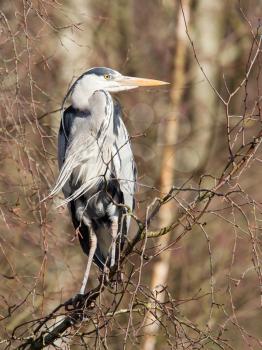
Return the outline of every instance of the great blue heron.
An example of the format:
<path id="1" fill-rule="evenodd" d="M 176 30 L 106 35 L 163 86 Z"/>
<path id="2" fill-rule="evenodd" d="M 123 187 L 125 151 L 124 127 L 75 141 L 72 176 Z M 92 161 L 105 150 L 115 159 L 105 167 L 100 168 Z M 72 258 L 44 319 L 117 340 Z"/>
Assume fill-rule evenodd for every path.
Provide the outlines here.
<path id="1" fill-rule="evenodd" d="M 118 72 L 108 68 L 99 67 L 90 69 L 79 77 L 73 84 L 65 96 L 62 107 L 63 112 L 58 139 L 58 159 L 60 171 L 56 184 L 50 195 L 54 196 L 62 189 L 65 199 L 62 204 L 68 204 L 74 227 L 78 230 L 80 242 L 83 250 L 88 256 L 87 266 L 79 294 L 84 294 L 91 266 L 93 260 L 102 270 L 107 266 L 112 268 L 115 264 L 129 228 L 130 220 L 127 209 L 134 210 L 134 196 L 136 180 L 136 168 L 127 131 L 122 119 L 122 114 L 120 104 L 112 98 L 109 92 L 116 92 L 133 89 L 142 86 L 151 86 L 167 84 L 161 81 L 124 76 Z M 64 104 L 71 94 L 72 105 L 64 111 Z"/>

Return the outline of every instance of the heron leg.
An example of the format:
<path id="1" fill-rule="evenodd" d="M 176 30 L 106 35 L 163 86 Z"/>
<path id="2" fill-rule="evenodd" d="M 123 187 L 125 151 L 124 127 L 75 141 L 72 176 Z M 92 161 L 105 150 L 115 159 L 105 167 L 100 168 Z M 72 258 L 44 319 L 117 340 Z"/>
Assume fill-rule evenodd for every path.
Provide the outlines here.
<path id="1" fill-rule="evenodd" d="M 93 229 L 92 224 L 89 218 L 86 216 L 84 210 L 86 209 L 78 202 L 76 202 L 77 210 L 76 212 L 79 220 L 81 223 L 81 221 L 88 227 L 89 231 L 89 251 L 87 264 L 84 276 L 81 287 L 80 292 L 81 295 L 85 294 L 85 291 L 93 259 L 97 246 L 97 237 Z"/>
<path id="2" fill-rule="evenodd" d="M 97 239 L 96 235 L 92 229 L 90 229 L 90 236 L 89 238 L 90 248 L 88 256 L 88 260 L 84 276 L 82 283 L 81 289 L 80 290 L 80 294 L 85 294 L 86 285 L 87 283 L 93 259 L 97 246 Z"/>
<path id="3" fill-rule="evenodd" d="M 116 244 L 118 232 L 118 217 L 113 217 L 112 220 L 111 231 L 112 229 L 112 236 L 111 253 L 110 265 L 111 269 L 115 264 L 116 256 Z"/>

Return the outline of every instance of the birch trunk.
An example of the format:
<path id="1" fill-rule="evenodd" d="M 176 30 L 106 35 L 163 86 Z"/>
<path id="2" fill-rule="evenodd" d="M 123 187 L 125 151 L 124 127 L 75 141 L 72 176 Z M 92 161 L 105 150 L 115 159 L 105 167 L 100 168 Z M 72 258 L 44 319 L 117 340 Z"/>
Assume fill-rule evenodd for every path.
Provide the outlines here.
<path id="1" fill-rule="evenodd" d="M 169 164 L 171 159 L 173 164 L 175 161 L 175 145 L 177 140 L 178 124 L 178 117 L 180 105 L 182 98 L 183 88 L 185 84 L 185 72 L 186 54 L 188 45 L 182 12 L 179 10 L 177 21 L 177 29 L 176 38 L 177 42 L 174 60 L 174 66 L 172 84 L 170 95 L 172 109 L 172 113 L 169 117 L 165 127 L 165 131 L 163 134 L 163 142 L 164 146 L 162 156 L 162 171 L 160 175 L 160 191 L 164 193 L 168 191 L 174 182 L 174 175 L 173 166 L 166 166 Z M 166 284 L 169 271 L 170 257 L 170 250 L 166 250 L 159 256 L 159 260 L 154 265 L 152 274 L 151 289 L 157 292 L 157 287 L 160 286 L 160 288 Z M 159 328 L 159 324 L 154 318 L 151 313 L 147 313 L 145 323 L 147 332 L 143 346 L 143 350 L 154 350 L 156 345 L 156 335 Z M 160 213 L 159 216 L 159 226 L 162 227 L 169 225 L 173 216 L 174 208 L 171 200 Z M 168 245 L 170 238 L 170 234 L 167 234 L 159 238 L 158 245 L 160 249 Z M 188 22 L 190 14 L 190 0 L 184 2 L 183 7 L 187 22 Z M 156 298 L 159 303 L 164 302 L 164 293 L 156 293 Z"/>

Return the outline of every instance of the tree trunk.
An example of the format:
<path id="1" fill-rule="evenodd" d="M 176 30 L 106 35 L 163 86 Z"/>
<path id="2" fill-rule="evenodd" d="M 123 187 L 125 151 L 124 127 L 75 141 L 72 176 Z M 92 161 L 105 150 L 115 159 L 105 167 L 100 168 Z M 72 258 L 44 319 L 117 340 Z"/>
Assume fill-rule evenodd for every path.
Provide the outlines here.
<path id="1" fill-rule="evenodd" d="M 186 35 L 182 11 L 180 9 L 178 13 L 176 38 L 177 42 L 174 59 L 174 66 L 172 84 L 170 94 L 172 114 L 168 116 L 168 120 L 165 126 L 165 131 L 163 134 L 163 142 L 164 146 L 162 155 L 162 171 L 160 175 L 160 191 L 165 194 L 170 188 L 174 182 L 174 169 L 173 165 L 175 161 L 175 145 L 177 141 L 178 122 L 178 118 L 185 82 L 186 52 L 187 52 L 188 42 Z M 158 287 L 162 288 L 166 283 L 169 271 L 170 255 L 171 251 L 167 250 L 162 252 L 154 266 L 152 274 L 151 287 L 156 292 Z M 143 350 L 151 350 L 155 349 L 156 341 L 156 335 L 160 324 L 153 317 L 151 313 L 148 313 L 145 322 L 147 332 L 143 346 Z M 174 210 L 173 202 L 170 201 L 159 214 L 159 227 L 168 226 L 171 222 Z M 158 245 L 160 249 L 168 245 L 170 238 L 170 234 L 166 234 L 158 239 Z M 188 23 L 190 12 L 190 0 L 183 2 L 183 10 Z M 156 299 L 160 303 L 164 301 L 164 293 L 156 293 Z"/>

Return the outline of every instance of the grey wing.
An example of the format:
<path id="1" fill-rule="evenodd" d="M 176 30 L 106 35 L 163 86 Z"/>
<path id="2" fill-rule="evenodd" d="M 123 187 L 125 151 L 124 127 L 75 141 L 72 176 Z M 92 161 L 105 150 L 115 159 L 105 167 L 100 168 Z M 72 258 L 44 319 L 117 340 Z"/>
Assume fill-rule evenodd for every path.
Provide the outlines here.
<path id="1" fill-rule="evenodd" d="M 120 189 L 123 194 L 124 204 L 132 210 L 134 209 L 134 196 L 136 188 L 136 182 L 137 176 L 136 165 L 134 160 L 133 153 L 131 148 L 130 139 L 126 128 L 122 120 L 121 115 L 121 110 L 119 105 L 115 106 L 114 120 L 116 139 L 113 148 L 112 158 L 116 177 L 120 186 Z M 127 230 L 129 226 L 130 216 L 127 219 Z"/>
<path id="2" fill-rule="evenodd" d="M 58 137 L 58 159 L 59 169 L 61 170 L 65 160 L 66 154 L 69 144 L 70 134 L 72 125 L 75 117 L 73 112 L 73 108 L 70 106 L 64 113 L 61 120 L 59 132 Z M 89 229 L 84 225 L 80 225 L 80 223 L 76 216 L 75 204 L 74 201 L 68 202 L 68 208 L 71 214 L 72 221 L 75 229 L 79 228 L 80 232 L 79 239 L 81 246 L 84 252 L 88 255 L 90 247 L 89 244 Z M 64 195 L 67 197 L 71 195 L 71 191 L 70 187 L 66 184 L 63 188 Z M 102 270 L 103 266 L 99 259 L 95 258 L 97 264 Z"/>

